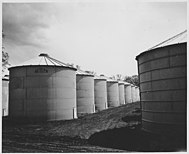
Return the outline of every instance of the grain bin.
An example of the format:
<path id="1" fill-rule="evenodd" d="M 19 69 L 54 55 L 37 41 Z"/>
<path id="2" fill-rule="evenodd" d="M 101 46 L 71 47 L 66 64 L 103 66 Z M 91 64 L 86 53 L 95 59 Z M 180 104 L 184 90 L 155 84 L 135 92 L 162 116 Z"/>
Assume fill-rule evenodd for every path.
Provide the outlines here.
<path id="1" fill-rule="evenodd" d="M 8 116 L 8 111 L 9 109 L 8 110 L 9 106 L 9 97 L 8 93 L 9 89 L 8 91 L 9 87 L 9 81 L 8 77 L 3 77 L 2 80 L 2 116 L 5 117 L 3 116 Z"/>
<path id="2" fill-rule="evenodd" d="M 161 47 L 156 46 L 148 51 L 142 53 L 135 58 L 138 62 L 140 84 L 140 88 L 142 108 L 142 129 L 149 132 L 167 135 L 182 134 L 186 134 L 186 114 L 187 88 L 186 65 L 186 61 L 187 43 L 181 43 L 175 44 L 168 45 Z"/>
<path id="3" fill-rule="evenodd" d="M 138 100 L 138 88 L 139 87 L 135 86 L 135 102 L 139 101 Z"/>
<path id="4" fill-rule="evenodd" d="M 132 102 L 135 102 L 136 100 L 135 87 L 135 86 L 131 84 L 131 90 Z"/>
<path id="5" fill-rule="evenodd" d="M 124 105 L 125 103 L 125 97 L 124 86 L 124 82 L 120 81 L 118 82 L 119 92 L 119 101 L 120 105 Z"/>
<path id="6" fill-rule="evenodd" d="M 87 114 L 94 113 L 95 112 L 94 95 L 94 75 L 91 74 L 84 71 L 78 69 L 77 72 L 76 79 L 77 103 L 77 115 L 80 116 L 85 115 L 83 114 Z"/>
<path id="7" fill-rule="evenodd" d="M 112 79 L 108 79 L 107 82 L 107 96 L 108 104 L 108 108 L 111 107 L 118 107 L 119 105 L 119 94 L 118 81 Z"/>
<path id="8" fill-rule="evenodd" d="M 127 104 L 128 103 L 132 103 L 132 97 L 131 88 L 131 84 L 126 82 L 124 82 L 124 86 L 125 98 L 125 103 Z"/>
<path id="9" fill-rule="evenodd" d="M 10 115 L 11 119 L 15 119 L 19 120 L 24 119 L 28 119 L 34 121 L 44 121 L 63 120 L 76 118 L 76 69 L 50 57 L 46 54 L 41 53 L 38 57 L 24 63 L 20 65 L 9 68 L 10 74 L 10 81 L 9 85 L 10 91 L 9 90 L 10 97 L 9 95 L 10 109 Z"/>
<path id="10" fill-rule="evenodd" d="M 136 89 L 137 101 L 140 101 L 140 94 L 139 87 L 136 87 Z"/>
<path id="11" fill-rule="evenodd" d="M 107 79 L 102 76 L 95 76 L 94 81 L 94 90 L 95 106 L 95 110 L 96 112 L 101 111 L 105 109 L 107 109 Z"/>

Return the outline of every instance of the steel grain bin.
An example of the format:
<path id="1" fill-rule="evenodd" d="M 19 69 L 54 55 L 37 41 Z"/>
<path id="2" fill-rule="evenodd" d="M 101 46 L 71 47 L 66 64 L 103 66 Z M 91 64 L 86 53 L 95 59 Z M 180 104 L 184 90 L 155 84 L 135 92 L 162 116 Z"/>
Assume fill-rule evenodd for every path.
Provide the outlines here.
<path id="1" fill-rule="evenodd" d="M 39 57 L 33 59 L 19 66 L 12 67 L 9 69 L 10 73 L 9 95 L 10 105 L 10 117 L 13 119 L 30 119 L 33 121 L 43 121 L 64 120 L 76 118 L 76 69 L 72 67 L 68 66 L 61 62 L 50 57 L 46 54 L 40 54 Z"/>
<path id="2" fill-rule="evenodd" d="M 2 116 L 8 116 L 9 112 L 8 114 L 9 108 L 9 94 L 8 96 L 9 88 L 9 79 L 5 78 L 3 78 L 2 81 Z"/>
<path id="3" fill-rule="evenodd" d="M 138 62 L 140 84 L 140 88 L 142 108 L 142 129 L 149 132 L 165 134 L 175 134 L 182 133 L 186 134 L 186 119 L 187 83 L 186 63 L 187 43 L 182 43 L 178 44 L 174 44 L 166 46 L 153 49 L 142 53 L 135 58 Z"/>
<path id="4" fill-rule="evenodd" d="M 120 105 L 119 102 L 119 94 L 118 81 L 113 80 L 109 79 L 107 81 L 107 96 L 108 104 L 108 108 L 111 107 L 118 107 Z"/>
<path id="5" fill-rule="evenodd" d="M 94 113 L 95 112 L 94 95 L 94 75 L 88 74 L 90 73 L 85 73 L 84 71 L 78 70 L 77 72 L 76 79 L 77 103 L 77 113 L 78 117 L 83 115 L 86 114 Z"/>
<path id="6" fill-rule="evenodd" d="M 135 102 L 139 101 L 138 100 L 138 88 L 139 87 L 135 86 Z"/>
<path id="7" fill-rule="evenodd" d="M 118 83 L 119 91 L 119 101 L 120 105 L 124 105 L 125 103 L 125 97 L 124 86 L 124 82 L 119 81 Z"/>
<path id="8" fill-rule="evenodd" d="M 136 87 L 137 100 L 138 101 L 140 101 L 140 94 L 139 87 Z"/>
<path id="9" fill-rule="evenodd" d="M 136 102 L 136 97 L 135 86 L 133 85 L 131 85 L 131 90 L 132 102 Z"/>
<path id="10" fill-rule="evenodd" d="M 107 105 L 108 107 L 107 102 L 107 79 L 104 78 L 100 76 L 101 77 L 95 76 L 94 83 L 94 89 L 95 105 L 95 110 L 96 112 L 101 111 L 107 109 Z"/>
<path id="11" fill-rule="evenodd" d="M 126 105 L 128 103 L 132 103 L 132 97 L 131 84 L 126 82 L 124 84 L 125 100 Z"/>

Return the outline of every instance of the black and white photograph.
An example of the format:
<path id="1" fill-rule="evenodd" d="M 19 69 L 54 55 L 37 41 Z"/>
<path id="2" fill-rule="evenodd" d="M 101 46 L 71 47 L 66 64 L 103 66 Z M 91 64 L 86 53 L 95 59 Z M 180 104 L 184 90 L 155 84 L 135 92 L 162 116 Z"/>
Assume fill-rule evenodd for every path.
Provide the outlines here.
<path id="1" fill-rule="evenodd" d="M 101 153 L 178 152 L 187 153 L 187 9 L 189 5 L 187 0 L 66 0 L 41 0 L 29 1 L 23 0 L 5 1 L 1 2 L 2 28 L 2 84 L 1 127 L 1 153 Z"/>

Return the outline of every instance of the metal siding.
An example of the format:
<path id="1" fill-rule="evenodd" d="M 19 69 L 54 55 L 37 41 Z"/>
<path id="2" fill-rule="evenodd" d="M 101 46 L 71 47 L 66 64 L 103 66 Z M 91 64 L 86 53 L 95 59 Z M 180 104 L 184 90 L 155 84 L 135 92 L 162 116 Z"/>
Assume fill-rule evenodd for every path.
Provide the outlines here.
<path id="1" fill-rule="evenodd" d="M 107 81 L 107 95 L 108 107 L 115 107 L 119 106 L 119 92 L 118 83 L 116 82 Z"/>
<path id="2" fill-rule="evenodd" d="M 119 101 L 120 105 L 124 105 L 125 103 L 124 89 L 124 84 L 118 84 L 119 88 Z"/>
<path id="3" fill-rule="evenodd" d="M 7 80 L 2 80 L 2 116 L 8 116 L 9 112 L 8 114 L 9 102 L 9 98 L 8 91 L 9 87 L 8 89 L 9 83 L 9 81 Z"/>
<path id="4" fill-rule="evenodd" d="M 74 108 L 76 108 L 76 77 L 75 70 L 63 67 L 49 66 L 27 66 L 22 67 L 18 67 L 12 68 L 10 70 L 10 111 L 11 118 L 26 118 L 34 120 L 45 120 L 49 121 L 54 120 L 63 120 L 76 118 L 75 113 Z M 18 80 L 20 84 L 18 84 Z"/>
<path id="5" fill-rule="evenodd" d="M 77 106 L 77 115 L 80 116 L 83 114 L 95 113 L 94 112 L 94 78 L 93 76 L 81 75 L 77 74 L 76 77 L 76 88 Z"/>
<path id="6" fill-rule="evenodd" d="M 137 58 L 139 66 L 139 74 L 141 95 L 142 111 L 142 129 L 149 132 L 173 135 L 176 133 L 182 134 L 186 134 L 186 108 L 187 94 L 186 90 L 187 88 L 186 83 L 187 85 L 186 72 L 186 43 L 180 43 L 182 44 L 177 44 L 157 49 L 154 49 L 143 54 Z M 157 58 L 159 54 L 159 59 Z"/>
<path id="7" fill-rule="evenodd" d="M 107 84 L 106 80 L 96 79 L 94 81 L 94 87 L 95 103 L 95 110 L 98 111 L 96 112 L 101 111 L 107 108 Z"/>
<path id="8" fill-rule="evenodd" d="M 126 103 L 131 103 L 132 101 L 131 87 L 131 85 L 125 85 L 125 103 L 128 104 Z"/>
<path id="9" fill-rule="evenodd" d="M 132 102 L 136 102 L 136 97 L 135 86 L 132 85 L 131 88 L 131 90 Z"/>

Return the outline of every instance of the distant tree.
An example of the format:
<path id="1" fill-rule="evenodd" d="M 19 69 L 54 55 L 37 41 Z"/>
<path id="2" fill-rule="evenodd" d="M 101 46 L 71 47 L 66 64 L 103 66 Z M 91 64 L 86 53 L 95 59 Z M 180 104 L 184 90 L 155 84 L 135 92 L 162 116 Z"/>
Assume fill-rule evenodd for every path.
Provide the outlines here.
<path id="1" fill-rule="evenodd" d="M 9 56 L 7 52 L 6 52 L 4 47 L 2 47 L 2 71 L 4 72 L 8 65 L 10 65 L 8 61 L 9 60 Z M 2 39 L 6 38 L 5 37 L 5 35 L 2 31 Z"/>
<path id="2" fill-rule="evenodd" d="M 124 78 L 121 74 L 117 74 L 116 77 L 117 80 L 120 81 L 124 80 Z"/>
<path id="3" fill-rule="evenodd" d="M 139 86 L 139 82 L 138 75 L 134 75 L 133 74 L 132 79 L 134 83 L 134 85 Z"/>
<path id="4" fill-rule="evenodd" d="M 136 86 L 140 86 L 139 85 L 138 75 L 135 75 L 131 76 L 125 76 L 124 82 L 125 81 L 132 84 Z"/>

